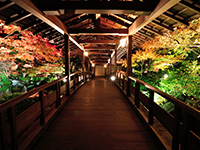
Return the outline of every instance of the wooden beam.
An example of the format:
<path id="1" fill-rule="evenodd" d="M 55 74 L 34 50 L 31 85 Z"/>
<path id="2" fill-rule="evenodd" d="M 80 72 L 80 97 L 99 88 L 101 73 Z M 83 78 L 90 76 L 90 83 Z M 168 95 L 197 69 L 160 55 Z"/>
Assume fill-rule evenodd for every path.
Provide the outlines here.
<path id="1" fill-rule="evenodd" d="M 11 0 L 21 7 L 27 11 L 34 15 L 40 19 L 44 22 L 51 26 L 51 27 L 55 29 L 59 32 L 64 35 L 65 34 L 69 35 L 68 34 L 67 27 L 55 16 L 53 15 L 49 16 L 45 15 L 33 4 L 31 0 Z M 80 48 L 82 47 L 74 40 L 74 39 L 69 36 L 70 41 L 71 41 L 75 44 Z"/>
<path id="2" fill-rule="evenodd" d="M 32 14 L 28 13 L 24 13 L 26 14 L 21 14 L 7 21 L 6 20 L 6 24 L 9 24 L 7 25 L 12 24 L 13 24 L 26 18 L 30 17 Z"/>
<path id="3" fill-rule="evenodd" d="M 156 29 L 151 28 L 147 26 L 143 27 L 143 28 L 151 32 L 156 34 L 157 35 L 162 35 L 164 34 L 160 32 L 155 30 Z"/>
<path id="4" fill-rule="evenodd" d="M 94 54 L 110 54 L 110 52 L 89 52 L 88 51 L 89 55 Z"/>
<path id="5" fill-rule="evenodd" d="M 107 14 L 111 13 L 116 14 L 129 14 L 144 15 L 148 15 L 154 10 L 156 6 L 159 1 L 158 0 L 144 1 L 143 2 L 139 1 L 55 1 L 50 1 L 44 0 L 46 1 L 41 1 L 37 3 L 37 4 L 41 10 L 45 11 L 49 11 L 63 9 L 70 10 L 74 10 L 75 14 L 80 14 L 84 13 L 93 14 Z"/>
<path id="6" fill-rule="evenodd" d="M 169 14 L 171 13 L 164 12 L 162 15 L 175 21 L 176 22 L 180 23 L 187 26 L 190 24 L 186 21 L 182 20 L 178 18 L 173 15 Z"/>
<path id="7" fill-rule="evenodd" d="M 140 36 L 138 35 L 140 34 L 134 34 L 133 37 L 140 39 L 144 41 L 148 41 L 150 39 L 146 39 Z"/>
<path id="8" fill-rule="evenodd" d="M 139 34 L 148 38 L 153 39 L 154 39 L 154 37 L 146 34 L 140 31 L 138 31 L 137 34 Z"/>
<path id="9" fill-rule="evenodd" d="M 153 12 L 148 16 L 141 16 L 137 19 L 136 20 L 129 28 L 129 35 L 132 35 L 139 31 L 139 30 L 145 26 L 160 15 L 179 2 L 181 0 L 160 0 L 159 4 L 157 6 Z"/>
<path id="10" fill-rule="evenodd" d="M 126 23 L 126 22 L 119 19 L 118 18 L 120 17 L 115 17 L 115 16 L 111 14 L 112 15 L 106 14 L 102 14 L 101 17 L 105 18 L 111 21 L 119 24 L 125 27 L 129 27 L 130 25 L 130 23 Z"/>
<path id="11" fill-rule="evenodd" d="M 196 13 L 200 13 L 199 7 L 197 7 L 193 4 L 189 3 L 186 1 L 182 1 L 178 4 L 181 5 L 182 5 L 182 6 L 190 9 Z"/>
<path id="12" fill-rule="evenodd" d="M 163 24 L 153 20 L 152 23 L 161 27 L 170 31 L 173 31 L 173 28 L 171 27 L 169 27 Z"/>
<path id="13" fill-rule="evenodd" d="M 76 42 L 81 43 L 92 43 L 95 44 L 93 43 L 98 44 L 116 44 L 117 40 L 79 40 Z"/>
<path id="14" fill-rule="evenodd" d="M 71 35 L 115 35 L 126 36 L 128 34 L 128 30 L 126 29 L 106 29 L 100 28 L 102 29 L 68 29 L 68 33 Z"/>
<path id="15" fill-rule="evenodd" d="M 109 60 L 110 56 L 108 55 L 100 55 L 96 56 L 94 55 L 89 57 L 92 59 L 95 58 L 93 59 L 100 58 L 108 58 Z"/>
<path id="16" fill-rule="evenodd" d="M 130 82 L 129 76 L 131 76 L 132 70 L 132 63 L 131 65 L 132 61 L 131 62 L 132 57 L 131 59 L 132 53 L 132 35 L 129 35 L 128 38 L 128 42 L 127 57 L 127 69 L 126 73 L 127 77 L 127 83 L 126 92 L 127 96 L 130 96 L 130 86 L 131 80 Z"/>
<path id="17" fill-rule="evenodd" d="M 89 46 L 91 47 L 84 47 L 85 50 L 115 50 L 115 46 L 107 46 L 95 47 Z"/>
<path id="18" fill-rule="evenodd" d="M 4 6 L 2 6 L 0 7 L 0 11 L 1 11 L 15 4 L 16 3 L 12 2 L 6 1 Z"/>

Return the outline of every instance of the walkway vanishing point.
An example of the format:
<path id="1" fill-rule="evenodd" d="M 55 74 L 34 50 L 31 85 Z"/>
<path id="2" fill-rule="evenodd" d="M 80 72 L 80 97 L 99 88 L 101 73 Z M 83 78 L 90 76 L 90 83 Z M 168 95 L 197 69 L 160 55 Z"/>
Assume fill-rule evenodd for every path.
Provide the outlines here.
<path id="1" fill-rule="evenodd" d="M 63 109 L 50 126 L 43 136 L 41 137 L 33 148 L 33 150 L 92 150 L 158 150 L 157 144 L 154 142 L 153 138 L 147 130 L 146 127 L 134 112 L 124 96 L 112 82 L 103 78 L 96 78 L 88 82 L 82 87 L 80 88 L 70 101 Z"/>

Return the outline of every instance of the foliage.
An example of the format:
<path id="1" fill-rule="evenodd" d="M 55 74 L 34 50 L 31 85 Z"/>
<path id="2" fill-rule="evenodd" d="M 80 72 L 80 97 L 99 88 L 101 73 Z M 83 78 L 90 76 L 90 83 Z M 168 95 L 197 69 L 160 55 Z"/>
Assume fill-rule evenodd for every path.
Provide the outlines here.
<path id="1" fill-rule="evenodd" d="M 138 78 L 153 86 L 154 86 L 175 97 L 200 110 L 200 76 L 199 78 L 200 73 L 199 69 L 200 67 L 199 63 L 200 53 L 200 18 L 190 22 L 189 26 L 182 26 L 178 27 L 172 32 L 167 32 L 162 35 L 157 36 L 153 39 L 146 42 L 142 45 L 142 49 L 137 51 L 132 55 L 132 59 L 133 75 Z M 171 104 L 162 98 L 158 97 L 162 101 L 158 102 L 169 111 Z M 163 78 L 164 74 L 167 74 L 168 78 Z M 141 87 L 145 92 L 145 88 Z M 123 64 L 126 66 L 126 63 Z"/>

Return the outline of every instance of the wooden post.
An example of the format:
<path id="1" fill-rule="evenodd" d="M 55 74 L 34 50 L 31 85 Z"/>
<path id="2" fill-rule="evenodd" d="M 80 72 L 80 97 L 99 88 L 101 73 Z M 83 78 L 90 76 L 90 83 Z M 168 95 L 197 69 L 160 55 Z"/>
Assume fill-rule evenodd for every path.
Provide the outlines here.
<path id="1" fill-rule="evenodd" d="M 112 58 L 110 56 L 110 63 L 109 74 L 111 74 L 112 68 Z"/>
<path id="2" fill-rule="evenodd" d="M 12 143 L 11 141 L 12 147 L 11 145 L 12 148 L 10 149 L 17 150 L 18 148 L 18 143 L 17 136 L 16 121 L 15 108 L 13 105 L 12 107 L 8 109 L 8 116 L 10 123 L 11 133 L 12 139 Z"/>
<path id="3" fill-rule="evenodd" d="M 179 132 L 179 123 L 181 119 L 181 113 L 182 115 L 181 109 L 177 106 L 175 105 L 174 119 L 173 132 L 172 137 L 173 135 L 172 144 L 172 150 L 178 150 L 179 148 L 178 136 Z"/>
<path id="4" fill-rule="evenodd" d="M 140 85 L 137 81 L 135 84 L 135 95 L 134 93 L 135 97 L 135 104 L 137 107 L 138 109 L 139 107 L 139 95 L 140 89 Z"/>
<path id="5" fill-rule="evenodd" d="M 115 48 L 115 62 L 114 63 L 115 73 L 116 75 L 117 69 L 117 50 Z"/>
<path id="6" fill-rule="evenodd" d="M 182 135 L 184 135 L 181 145 L 181 150 L 187 150 L 187 146 L 188 134 L 190 126 L 192 123 L 192 119 L 190 118 L 192 118 L 188 113 L 184 112 L 183 115 L 183 130 Z"/>
<path id="7" fill-rule="evenodd" d="M 45 110 L 44 97 L 44 90 L 43 90 L 39 92 L 39 97 L 41 104 L 41 110 L 40 121 L 40 125 L 44 125 L 45 123 Z M 59 103 L 57 100 L 56 104 L 57 105 L 60 105 L 58 104 L 57 103 L 58 102 Z"/>
<path id="8" fill-rule="evenodd" d="M 0 112 L 0 145 L 2 150 L 8 150 L 7 136 L 6 129 L 5 113 L 4 112 Z"/>
<path id="9" fill-rule="evenodd" d="M 150 94 L 149 103 L 149 112 L 148 121 L 150 125 L 153 125 L 153 110 L 154 96 L 154 92 L 151 90 L 149 90 Z"/>
<path id="10" fill-rule="evenodd" d="M 91 71 L 90 69 L 91 69 L 90 65 L 91 66 L 89 59 L 88 60 L 88 72 L 92 72 Z"/>
<path id="11" fill-rule="evenodd" d="M 83 50 L 82 61 L 82 66 L 83 78 L 83 82 L 85 82 L 85 57 L 84 52 Z"/>
<path id="12" fill-rule="evenodd" d="M 128 42 L 127 57 L 127 74 L 126 72 L 127 76 L 127 86 L 126 90 L 127 96 L 130 96 L 130 87 L 131 79 L 130 81 L 129 76 L 131 76 L 131 62 L 132 48 L 132 35 L 129 35 L 128 38 Z"/>
<path id="13" fill-rule="evenodd" d="M 65 76 L 68 76 L 67 81 L 67 87 L 66 85 L 67 89 L 66 94 L 68 97 L 70 94 L 70 87 L 69 89 L 70 85 L 69 87 L 70 79 L 70 65 L 69 67 L 70 63 L 70 47 L 69 42 L 70 44 L 69 37 L 66 33 L 64 36 L 65 42 L 64 40 L 65 44 L 64 42 L 65 46 Z"/>
<path id="14" fill-rule="evenodd" d="M 58 108 L 59 107 L 61 103 L 60 98 L 60 82 L 57 82 L 56 85 L 56 94 L 57 98 L 56 103 L 56 108 Z"/>

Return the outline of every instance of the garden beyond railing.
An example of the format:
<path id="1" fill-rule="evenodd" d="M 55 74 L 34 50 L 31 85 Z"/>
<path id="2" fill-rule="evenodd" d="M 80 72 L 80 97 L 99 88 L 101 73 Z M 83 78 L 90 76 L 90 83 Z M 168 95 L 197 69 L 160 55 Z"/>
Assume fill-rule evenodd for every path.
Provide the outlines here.
<path id="1" fill-rule="evenodd" d="M 91 73 L 87 72 L 79 72 L 70 75 L 70 81 L 68 76 L 63 77 L 54 81 L 41 86 L 11 100 L 0 105 L 0 150 L 15 149 L 23 150 L 24 149 L 29 149 L 36 141 L 39 137 L 45 130 L 53 119 L 55 118 L 58 113 L 68 101 L 70 95 L 74 93 L 79 87 L 87 81 L 87 79 L 92 78 Z M 33 102 L 30 107 L 26 104 L 29 102 Z"/>
<path id="2" fill-rule="evenodd" d="M 131 98 L 129 97 L 132 103 L 145 120 L 155 133 L 162 142 L 166 149 L 179 150 L 179 149 L 184 150 L 200 150 L 200 132 L 199 128 L 200 124 L 200 111 L 171 96 L 144 82 L 138 79 L 131 76 L 127 77 L 125 71 L 120 71 L 116 73 L 117 81 L 118 86 L 126 93 L 131 93 Z M 172 113 L 168 113 L 167 111 L 162 108 L 156 103 L 155 94 L 160 96 L 168 101 L 174 105 L 174 110 Z M 147 95 L 143 94 L 140 89 L 141 85 L 142 86 L 146 87 L 149 92 Z M 164 128 L 169 136 L 167 136 L 159 126 L 161 125 L 163 129 Z M 133 84 L 126 85 L 131 82 Z M 127 78 L 130 80 L 127 83 Z M 127 89 L 131 90 L 127 92 Z"/>

